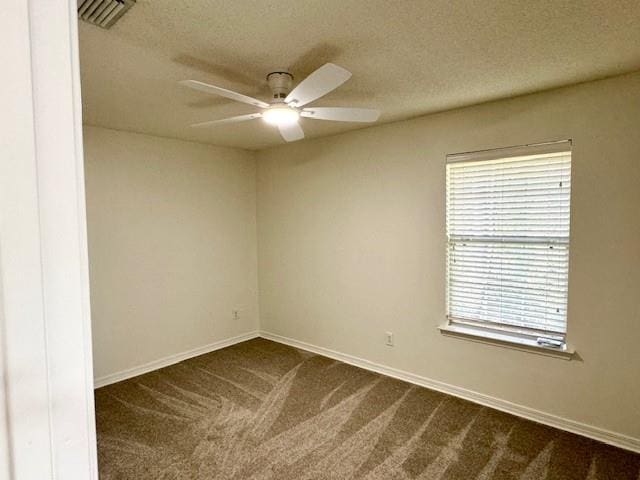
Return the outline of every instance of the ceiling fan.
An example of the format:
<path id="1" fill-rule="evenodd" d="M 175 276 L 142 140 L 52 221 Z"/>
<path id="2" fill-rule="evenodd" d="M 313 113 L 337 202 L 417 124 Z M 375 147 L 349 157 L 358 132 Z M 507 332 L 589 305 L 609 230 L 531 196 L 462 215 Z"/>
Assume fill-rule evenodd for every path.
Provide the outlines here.
<path id="1" fill-rule="evenodd" d="M 327 63 L 312 73 L 292 90 L 293 75 L 286 71 L 275 71 L 267 74 L 267 81 L 273 95 L 271 104 L 221 87 L 193 80 L 184 80 L 179 83 L 190 88 L 207 93 L 221 96 L 258 107 L 265 111 L 193 124 L 192 127 L 205 127 L 251 120 L 261 118 L 267 123 L 276 126 L 285 141 L 292 142 L 304 138 L 304 133 L 298 122 L 300 117 L 322 120 L 349 122 L 375 122 L 381 113 L 375 109 L 340 107 L 303 107 L 337 88 L 351 77 L 351 73 L 345 69 L 331 63 Z"/>

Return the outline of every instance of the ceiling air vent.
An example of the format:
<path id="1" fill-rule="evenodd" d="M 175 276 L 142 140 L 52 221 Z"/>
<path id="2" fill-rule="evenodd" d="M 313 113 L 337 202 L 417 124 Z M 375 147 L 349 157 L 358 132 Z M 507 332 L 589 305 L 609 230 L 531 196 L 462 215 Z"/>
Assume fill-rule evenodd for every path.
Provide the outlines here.
<path id="1" fill-rule="evenodd" d="M 87 22 L 105 28 L 109 28 L 116 23 L 121 16 L 135 3 L 135 0 L 78 0 L 78 18 Z"/>

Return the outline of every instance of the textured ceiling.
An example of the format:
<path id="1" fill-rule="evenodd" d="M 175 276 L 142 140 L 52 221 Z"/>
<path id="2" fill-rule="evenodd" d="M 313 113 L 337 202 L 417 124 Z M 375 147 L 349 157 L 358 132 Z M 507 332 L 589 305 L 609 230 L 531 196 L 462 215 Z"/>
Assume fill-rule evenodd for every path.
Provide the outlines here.
<path id="1" fill-rule="evenodd" d="M 93 125 L 255 150 L 283 143 L 277 131 L 259 120 L 205 129 L 191 129 L 188 124 L 252 112 L 253 107 L 190 90 L 177 84 L 181 79 L 196 79 L 267 100 L 270 94 L 264 78 L 270 71 L 289 68 L 298 81 L 328 61 L 350 70 L 354 76 L 344 85 L 312 105 L 375 107 L 382 110 L 380 123 L 584 81 L 640 69 L 640 0 L 486 0 L 464 1 L 440 0 L 187 0 L 140 0 L 110 31 L 79 22 L 84 123 Z M 307 137 L 316 137 L 367 126 L 301 119 Z"/>

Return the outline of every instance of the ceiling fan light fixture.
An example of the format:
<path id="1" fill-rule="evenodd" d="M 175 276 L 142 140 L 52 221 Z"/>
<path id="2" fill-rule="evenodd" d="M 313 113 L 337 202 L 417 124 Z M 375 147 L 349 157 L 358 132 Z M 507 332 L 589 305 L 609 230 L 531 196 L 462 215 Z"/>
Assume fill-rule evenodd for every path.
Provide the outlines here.
<path id="1" fill-rule="evenodd" d="M 297 111 L 289 107 L 273 107 L 263 112 L 262 117 L 266 123 L 277 126 L 290 125 L 298 122 L 300 116 Z"/>
<path id="2" fill-rule="evenodd" d="M 331 63 L 326 63 L 309 75 L 291 91 L 293 76 L 285 70 L 272 71 L 267 77 L 267 82 L 272 92 L 272 99 L 270 103 L 224 88 L 194 80 L 184 80 L 180 82 L 184 86 L 207 93 L 224 97 L 263 109 L 259 112 L 193 124 L 192 127 L 202 127 L 241 122 L 261 118 L 268 124 L 276 126 L 286 143 L 304 139 L 304 133 L 299 122 L 300 116 L 313 120 L 323 120 L 343 122 L 370 123 L 378 120 L 380 112 L 375 109 L 344 107 L 320 107 L 302 108 L 339 87 L 351 77 L 351 73 L 343 68 Z M 135 1 L 133 0 L 116 0 L 120 1 Z M 89 0 L 98 2 L 103 0 Z"/>

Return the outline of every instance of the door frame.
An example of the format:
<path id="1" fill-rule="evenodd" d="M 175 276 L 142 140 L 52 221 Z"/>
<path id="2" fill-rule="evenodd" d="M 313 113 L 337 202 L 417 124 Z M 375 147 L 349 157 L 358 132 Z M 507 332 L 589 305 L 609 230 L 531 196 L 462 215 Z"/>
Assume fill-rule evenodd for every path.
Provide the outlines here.
<path id="1" fill-rule="evenodd" d="M 98 480 L 97 467 L 87 246 L 77 21 L 76 0 L 9 0 L 0 19 L 3 40 L 0 50 L 2 64 L 6 66 L 0 93 L 0 279 L 0 477 L 15 480 L 32 479 Z"/>

